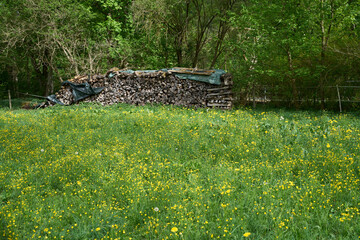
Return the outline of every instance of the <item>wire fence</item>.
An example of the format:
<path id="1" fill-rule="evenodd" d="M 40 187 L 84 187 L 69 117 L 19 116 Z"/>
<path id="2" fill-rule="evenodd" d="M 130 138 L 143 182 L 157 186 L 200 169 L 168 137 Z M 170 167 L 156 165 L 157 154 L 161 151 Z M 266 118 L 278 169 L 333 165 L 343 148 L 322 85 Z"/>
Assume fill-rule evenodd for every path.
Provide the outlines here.
<path id="1" fill-rule="evenodd" d="M 9 109 L 12 110 L 12 104 L 11 91 L 9 90 L 5 91 L 7 90 L 1 90 L 0 93 L 3 93 L 1 94 L 6 96 L 7 94 L 9 105 Z"/>
<path id="2" fill-rule="evenodd" d="M 323 88 L 325 92 L 321 98 L 320 87 L 297 87 L 296 92 L 297 97 L 294 96 L 294 92 L 287 88 L 276 86 L 257 85 L 248 90 L 242 98 L 245 102 L 245 105 L 253 105 L 254 108 L 258 104 L 280 106 L 300 106 L 304 108 L 312 107 L 319 108 L 320 105 L 325 104 L 325 108 L 338 109 L 341 113 L 344 109 L 344 105 L 349 104 L 356 104 L 360 109 L 360 86 L 324 86 Z M 5 90 L 0 90 L 0 95 L 2 99 L 9 102 L 9 108 L 12 109 L 12 99 L 14 96 L 18 97 L 23 96 L 45 99 L 48 97 L 32 94 L 17 91 Z M 350 106 L 345 106 L 345 108 L 353 108 L 354 105 Z M 240 94 L 235 93 L 235 97 L 238 98 Z M 353 82 L 360 83 L 355 81 Z"/>
<path id="3" fill-rule="evenodd" d="M 277 86 L 255 85 L 250 88 L 245 94 L 245 100 L 246 104 L 252 104 L 255 108 L 257 104 L 270 105 L 277 105 L 275 106 L 283 105 L 307 108 L 311 107 L 320 108 L 325 108 L 338 109 L 341 113 L 343 110 L 343 105 L 353 104 L 345 107 L 348 108 L 360 107 L 360 86 L 341 86 L 337 85 L 333 86 L 325 86 L 321 89 L 318 87 L 297 87 L 296 90 Z"/>
<path id="4" fill-rule="evenodd" d="M 30 97 L 31 99 L 36 98 L 41 99 L 46 101 L 47 97 L 38 95 L 21 92 L 17 91 L 7 90 L 0 90 L 0 95 L 1 105 L 0 107 L 7 107 L 11 110 L 13 109 L 15 104 L 15 108 L 19 107 L 23 107 L 26 108 L 30 101 L 28 101 Z M 37 102 L 32 100 L 33 104 Z M 27 99 L 26 100 L 26 101 L 23 100 Z"/>
<path id="5" fill-rule="evenodd" d="M 26 93 L 20 92 L 16 92 L 19 94 L 25 96 L 35 97 L 36 98 L 47 99 L 47 97 L 33 94 Z"/>

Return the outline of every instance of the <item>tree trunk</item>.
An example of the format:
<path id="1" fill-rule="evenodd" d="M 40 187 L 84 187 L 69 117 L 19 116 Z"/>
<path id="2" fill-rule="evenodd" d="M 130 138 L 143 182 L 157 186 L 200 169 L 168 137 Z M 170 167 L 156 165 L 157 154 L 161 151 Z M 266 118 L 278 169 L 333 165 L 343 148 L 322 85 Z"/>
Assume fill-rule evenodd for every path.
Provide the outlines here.
<path id="1" fill-rule="evenodd" d="M 324 110 L 325 108 L 325 92 L 324 90 L 325 76 L 323 69 L 320 75 L 320 80 L 319 85 L 320 93 L 321 105 L 321 109 Z M 320 63 L 321 61 L 321 66 L 324 66 L 325 60 L 325 52 L 323 47 L 321 54 L 321 58 Z"/>
<path id="2" fill-rule="evenodd" d="M 326 54 L 328 43 L 332 29 L 332 26 L 335 12 L 334 6 L 332 1 L 331 3 L 331 7 L 330 20 L 326 30 L 325 22 L 324 3 L 325 0 L 320 0 L 321 10 L 320 20 L 321 36 L 321 49 L 320 62 L 322 67 L 325 68 Z M 321 109 L 325 109 L 325 90 L 326 74 L 324 70 L 322 70 L 320 76 L 319 86 L 320 90 L 321 104 Z"/>
<path id="3" fill-rule="evenodd" d="M 30 67 L 31 65 L 30 58 L 26 63 L 26 85 L 27 89 L 31 89 L 31 73 L 32 71 Z"/>
<path id="4" fill-rule="evenodd" d="M 50 67 L 47 72 L 46 81 L 47 79 L 46 83 L 45 96 L 49 96 L 52 92 L 53 93 L 54 88 L 53 77 L 53 73 Z"/>
<path id="5" fill-rule="evenodd" d="M 19 97 L 19 93 L 18 90 L 19 86 L 18 73 L 18 69 L 15 67 L 13 67 L 11 73 L 12 77 L 13 87 L 14 96 Z"/>
<path id="6" fill-rule="evenodd" d="M 48 91 L 47 86 L 48 77 L 49 71 L 50 70 L 46 64 L 44 62 L 42 66 L 41 83 L 42 95 L 47 96 Z"/>
<path id="7" fill-rule="evenodd" d="M 183 53 L 182 55 L 182 49 L 176 49 L 177 61 L 179 67 L 182 66 L 183 60 L 183 56 L 182 58 Z"/>
<path id="8" fill-rule="evenodd" d="M 223 25 L 223 21 L 220 21 L 218 34 L 218 38 L 216 43 L 215 50 L 213 57 L 213 59 L 210 66 L 210 69 L 214 68 L 215 65 L 218 58 L 221 54 L 222 50 L 221 49 L 222 44 L 225 37 L 227 31 Z"/>
<path id="9" fill-rule="evenodd" d="M 253 108 L 255 109 L 256 108 L 255 93 L 255 82 L 253 79 L 252 90 L 252 98 Z"/>
<path id="10" fill-rule="evenodd" d="M 177 58 L 177 63 L 179 67 L 182 66 L 183 62 L 183 42 L 184 38 L 183 34 L 185 33 L 181 32 L 175 39 L 175 50 Z"/>
<path id="11" fill-rule="evenodd" d="M 296 83 L 296 78 L 295 78 L 292 56 L 290 51 L 289 49 L 287 50 L 288 62 L 290 73 L 291 82 L 292 92 L 292 97 L 293 103 L 296 109 L 298 109 L 299 108 L 298 95 Z"/>
<path id="12" fill-rule="evenodd" d="M 326 40 L 326 36 L 323 16 L 322 15 L 321 24 L 321 29 L 322 35 L 321 44 L 321 48 L 320 63 L 322 67 L 324 66 L 325 62 L 326 52 L 325 54 L 326 48 L 326 44 L 327 44 Z M 321 70 L 319 85 L 320 91 L 321 107 L 322 111 L 325 107 L 325 98 L 324 87 L 325 79 L 324 70 Z M 322 6 L 324 1 L 322 0 Z"/>
<path id="13" fill-rule="evenodd" d="M 215 50 L 213 57 L 213 59 L 210 66 L 210 69 L 214 68 L 215 64 L 216 64 L 217 60 L 222 53 L 223 52 L 223 48 L 222 46 L 225 38 L 230 29 L 229 25 L 229 21 L 228 18 L 224 18 L 227 20 L 220 20 L 219 23 L 218 33 Z M 237 0 L 230 0 L 229 2 L 228 0 L 226 7 L 222 11 L 225 13 L 230 10 L 232 10 L 236 1 Z"/>
<path id="14" fill-rule="evenodd" d="M 197 1 L 192 1 L 195 6 L 197 17 L 197 25 L 196 36 L 195 53 L 193 58 L 192 67 L 197 67 L 198 62 L 200 53 L 204 46 L 206 42 L 207 38 L 206 34 L 209 29 L 211 24 L 217 15 L 215 14 L 211 16 L 207 17 L 208 15 L 206 14 L 211 14 L 211 13 L 205 11 L 207 11 L 204 7 L 204 1 L 199 2 Z"/>
<path id="15" fill-rule="evenodd" d="M 37 77 L 39 86 L 38 84 L 39 94 L 42 94 L 40 95 L 45 96 L 47 92 L 47 88 L 48 76 L 50 70 L 46 63 L 44 62 L 37 63 L 34 55 L 33 57 L 32 55 L 31 60 L 32 64 L 34 68 L 36 75 L 36 79 Z"/>
<path id="16" fill-rule="evenodd" d="M 190 1 L 186 1 L 186 6 L 185 17 L 184 16 L 185 21 L 184 24 L 182 24 L 178 25 L 178 31 L 174 34 L 176 34 L 175 41 L 175 52 L 176 50 L 177 60 L 178 66 L 182 66 L 183 62 L 183 50 L 185 38 L 188 30 L 189 19 L 190 7 Z"/>

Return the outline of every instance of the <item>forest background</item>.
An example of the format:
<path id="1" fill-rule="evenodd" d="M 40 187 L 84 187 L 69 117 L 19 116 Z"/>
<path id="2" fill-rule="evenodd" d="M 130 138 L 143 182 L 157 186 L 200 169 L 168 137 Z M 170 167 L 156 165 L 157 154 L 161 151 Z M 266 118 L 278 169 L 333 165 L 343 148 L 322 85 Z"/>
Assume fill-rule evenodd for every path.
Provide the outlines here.
<path id="1" fill-rule="evenodd" d="M 57 90 L 62 82 L 76 75 L 104 73 L 112 67 L 138 69 L 158 69 L 176 67 L 217 68 L 226 70 L 234 76 L 234 91 L 238 103 L 244 104 L 251 98 L 268 99 L 281 106 L 299 107 L 332 108 L 339 96 L 348 103 L 347 108 L 358 108 L 360 99 L 360 0 L 273 0 L 267 1 L 249 0 L 62 0 L 0 0 L 0 97 L 6 97 L 8 88 L 19 98 L 19 91 L 46 96 Z"/>

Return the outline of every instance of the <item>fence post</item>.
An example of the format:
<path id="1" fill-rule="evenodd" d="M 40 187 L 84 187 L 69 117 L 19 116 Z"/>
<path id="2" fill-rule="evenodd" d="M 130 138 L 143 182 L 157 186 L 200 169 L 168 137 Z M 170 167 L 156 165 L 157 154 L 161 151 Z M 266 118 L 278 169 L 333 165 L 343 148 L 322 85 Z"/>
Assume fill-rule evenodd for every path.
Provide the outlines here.
<path id="1" fill-rule="evenodd" d="M 253 108 L 257 107 L 256 106 L 255 97 L 255 82 L 253 82 L 252 91 L 252 96 L 253 104 Z"/>
<path id="2" fill-rule="evenodd" d="M 12 109 L 11 95 L 10 90 L 8 90 L 9 103 L 9 107 L 11 111 Z"/>
<path id="3" fill-rule="evenodd" d="M 338 97 L 339 104 L 340 114 L 342 111 L 341 98 L 338 85 L 336 85 Z"/>

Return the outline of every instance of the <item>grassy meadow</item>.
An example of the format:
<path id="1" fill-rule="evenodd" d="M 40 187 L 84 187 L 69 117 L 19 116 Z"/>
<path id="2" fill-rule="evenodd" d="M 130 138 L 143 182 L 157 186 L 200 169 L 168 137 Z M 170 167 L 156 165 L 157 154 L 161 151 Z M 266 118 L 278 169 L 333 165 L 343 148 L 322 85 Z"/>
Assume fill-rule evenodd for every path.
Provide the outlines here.
<path id="1" fill-rule="evenodd" d="M 360 121 L 357 116 L 349 114 L 335 114 L 324 112 L 310 112 L 234 110 L 230 111 L 179 108 L 170 106 L 148 106 L 136 107 L 123 104 L 105 107 L 85 104 L 71 107 L 58 106 L 40 110 L 12 110 L 0 109 L 0 239 L 219 239 L 358 239 L 360 235 Z"/>

